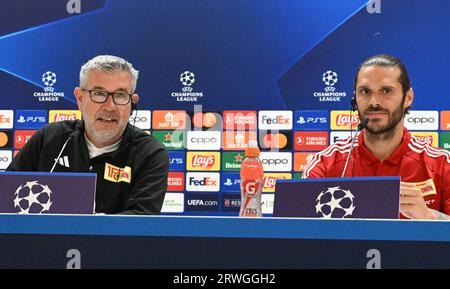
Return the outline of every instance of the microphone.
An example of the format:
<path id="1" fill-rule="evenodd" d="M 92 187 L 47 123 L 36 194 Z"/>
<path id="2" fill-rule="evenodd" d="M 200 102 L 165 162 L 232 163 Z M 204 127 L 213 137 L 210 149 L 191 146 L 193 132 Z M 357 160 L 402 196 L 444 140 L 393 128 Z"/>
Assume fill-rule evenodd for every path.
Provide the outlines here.
<path id="1" fill-rule="evenodd" d="M 367 118 L 360 122 L 360 123 L 357 128 L 354 136 L 353 137 L 349 153 L 346 160 L 344 168 L 341 176 L 342 179 L 345 175 L 350 158 L 358 133 L 360 131 L 366 127 L 369 121 L 369 118 Z"/>
<path id="2" fill-rule="evenodd" d="M 50 173 L 52 173 L 61 156 L 61 155 L 63 152 L 67 144 L 71 138 L 72 136 L 70 135 L 67 139 L 63 145 L 63 146 L 58 155 L 50 171 Z"/>

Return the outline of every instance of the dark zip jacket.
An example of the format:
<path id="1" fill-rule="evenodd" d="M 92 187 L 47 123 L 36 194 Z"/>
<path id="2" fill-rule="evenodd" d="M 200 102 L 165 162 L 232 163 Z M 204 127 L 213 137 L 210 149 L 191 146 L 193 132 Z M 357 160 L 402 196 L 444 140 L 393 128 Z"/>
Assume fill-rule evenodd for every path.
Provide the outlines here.
<path id="1" fill-rule="evenodd" d="M 80 120 L 51 123 L 37 131 L 13 160 L 7 169 L 11 171 L 36 171 L 49 172 L 67 140 L 67 144 L 53 172 L 88 172 L 97 173 L 96 196 L 95 212 L 99 213 L 114 214 L 160 214 L 167 186 L 168 164 L 168 154 L 164 145 L 159 141 L 138 128 L 128 124 L 118 150 L 89 159 L 89 155 L 84 133 L 84 122 Z"/>

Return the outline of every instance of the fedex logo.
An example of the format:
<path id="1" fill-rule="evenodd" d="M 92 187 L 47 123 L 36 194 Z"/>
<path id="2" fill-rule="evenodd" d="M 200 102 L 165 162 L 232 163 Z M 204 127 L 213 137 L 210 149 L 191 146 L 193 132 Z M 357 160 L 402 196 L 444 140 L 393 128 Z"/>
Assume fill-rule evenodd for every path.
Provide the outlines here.
<path id="1" fill-rule="evenodd" d="M 169 151 L 169 171 L 184 171 L 185 167 L 185 158 L 186 160 L 185 153 L 183 152 Z"/>
<path id="2" fill-rule="evenodd" d="M 13 110 L 0 110 L 0 129 L 9 129 L 13 128 L 13 117 L 14 113 Z"/>
<path id="3" fill-rule="evenodd" d="M 327 130 L 329 127 L 328 122 L 329 124 L 329 112 L 324 110 L 316 110 L 318 111 L 310 110 L 300 110 L 294 112 L 294 121 L 295 119 L 294 128 L 296 130 Z"/>
<path id="4" fill-rule="evenodd" d="M 15 125 L 14 123 L 15 128 L 22 129 L 38 129 L 47 123 L 48 120 L 47 115 L 47 111 L 43 110 L 16 110 L 15 117 Z"/>
<path id="5" fill-rule="evenodd" d="M 292 115 L 292 111 L 260 111 L 258 118 L 258 125 L 259 129 L 285 130 L 292 130 L 292 121 L 293 117 Z"/>
<path id="6" fill-rule="evenodd" d="M 187 182 L 186 187 L 186 191 L 198 191 L 215 192 L 219 191 L 220 187 L 220 173 L 208 173 L 204 172 L 200 173 L 189 173 L 189 171 L 186 175 Z"/>

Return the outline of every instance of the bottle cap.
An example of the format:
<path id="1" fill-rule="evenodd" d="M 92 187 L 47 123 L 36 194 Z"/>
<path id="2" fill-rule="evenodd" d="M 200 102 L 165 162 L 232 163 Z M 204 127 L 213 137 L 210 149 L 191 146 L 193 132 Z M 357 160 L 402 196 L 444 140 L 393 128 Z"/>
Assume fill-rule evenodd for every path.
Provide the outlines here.
<path id="1" fill-rule="evenodd" d="M 257 157 L 260 155 L 260 151 L 258 147 L 257 141 L 252 140 L 248 142 L 248 146 L 245 150 L 245 156 L 248 157 Z"/>

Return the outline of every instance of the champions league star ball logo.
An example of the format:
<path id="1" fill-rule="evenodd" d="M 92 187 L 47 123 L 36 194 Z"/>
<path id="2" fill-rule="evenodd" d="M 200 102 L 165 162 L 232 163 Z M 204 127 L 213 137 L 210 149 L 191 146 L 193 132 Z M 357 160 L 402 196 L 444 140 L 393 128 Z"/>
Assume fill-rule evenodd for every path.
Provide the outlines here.
<path id="1" fill-rule="evenodd" d="M 47 211 L 48 212 L 52 204 L 51 197 L 52 192 L 48 186 L 38 183 L 38 181 L 27 182 L 23 184 L 17 188 L 14 194 L 15 197 L 14 202 L 14 207 L 19 209 L 19 214 L 37 213 L 40 214 Z"/>
<path id="2" fill-rule="evenodd" d="M 187 90 L 192 91 L 192 88 L 190 87 L 195 81 L 195 74 L 189 71 L 184 71 L 180 76 L 180 82 L 185 86 L 183 89 L 183 91 Z"/>
<path id="3" fill-rule="evenodd" d="M 324 218 L 344 218 L 352 215 L 355 208 L 354 203 L 354 195 L 348 190 L 341 189 L 339 186 L 329 188 L 325 191 L 321 192 L 316 199 L 316 213 L 320 214 Z"/>
<path id="4" fill-rule="evenodd" d="M 56 83 L 57 79 L 56 78 L 56 74 L 50 71 L 46 71 L 42 76 L 42 81 L 46 87 L 45 90 L 46 91 L 53 91 L 54 89 L 52 86 Z"/>
<path id="5" fill-rule="evenodd" d="M 333 86 L 337 83 L 338 79 L 338 77 L 337 73 L 329 70 L 322 75 L 322 80 L 328 87 L 324 90 L 329 91 L 334 91 L 335 89 Z"/>

